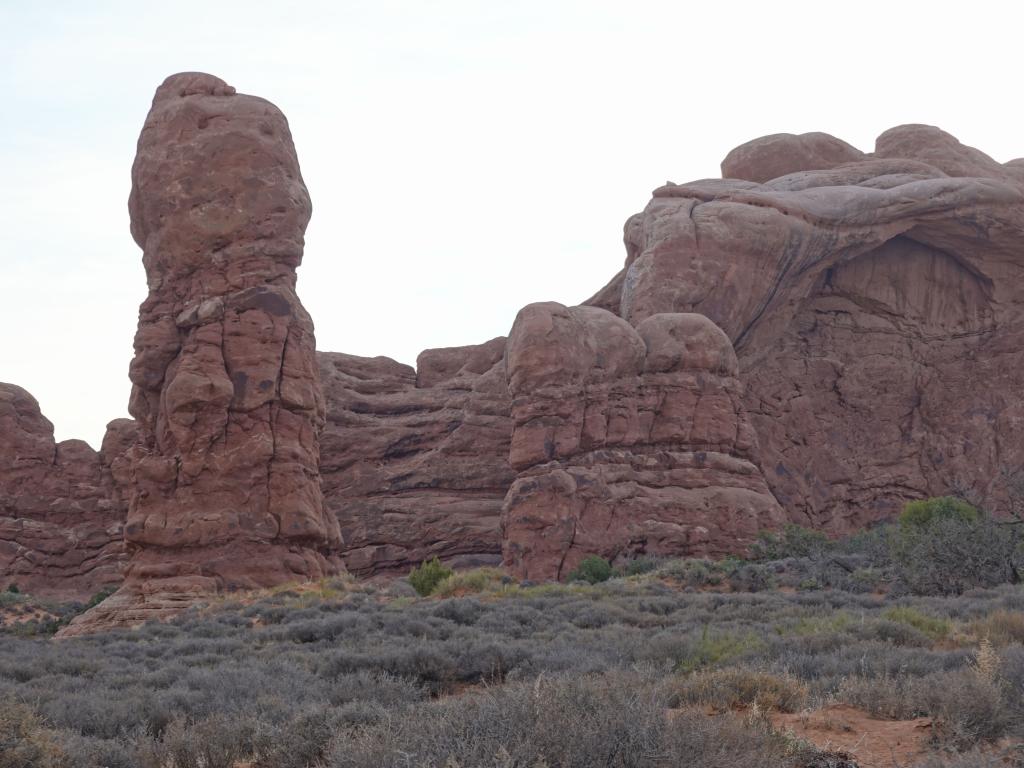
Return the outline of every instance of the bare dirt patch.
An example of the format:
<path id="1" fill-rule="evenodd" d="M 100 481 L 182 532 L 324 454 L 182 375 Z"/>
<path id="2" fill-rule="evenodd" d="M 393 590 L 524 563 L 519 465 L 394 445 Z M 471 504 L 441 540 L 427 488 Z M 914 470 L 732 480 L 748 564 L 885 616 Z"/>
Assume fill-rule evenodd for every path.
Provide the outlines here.
<path id="1" fill-rule="evenodd" d="M 853 756 L 861 768 L 898 768 L 913 763 L 927 753 L 932 731 L 932 721 L 929 717 L 910 720 L 884 720 L 876 719 L 856 708 L 837 703 L 815 711 L 789 714 L 785 713 L 774 713 L 770 716 L 773 726 L 780 731 L 789 732 L 821 749 L 846 752 Z"/>

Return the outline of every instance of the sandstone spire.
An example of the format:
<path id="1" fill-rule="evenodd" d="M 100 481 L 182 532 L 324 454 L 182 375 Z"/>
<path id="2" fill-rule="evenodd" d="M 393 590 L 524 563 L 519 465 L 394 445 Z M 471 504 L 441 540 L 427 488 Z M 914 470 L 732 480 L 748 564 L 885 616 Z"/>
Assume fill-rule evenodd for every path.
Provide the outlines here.
<path id="1" fill-rule="evenodd" d="M 285 116 L 267 100 L 240 94 L 217 77 L 195 72 L 170 76 L 157 91 L 139 140 L 129 203 L 132 235 L 142 250 L 150 294 L 141 306 L 130 377 L 133 384 L 130 411 L 140 424 L 141 440 L 130 452 L 132 479 L 125 538 L 132 553 L 126 581 L 119 593 L 70 629 L 131 623 L 173 610 L 199 592 L 266 586 L 294 579 L 318 578 L 337 569 L 331 550 L 341 542 L 337 520 L 325 512 L 319 477 L 319 434 L 325 418 L 312 323 L 294 290 L 311 208 Z"/>

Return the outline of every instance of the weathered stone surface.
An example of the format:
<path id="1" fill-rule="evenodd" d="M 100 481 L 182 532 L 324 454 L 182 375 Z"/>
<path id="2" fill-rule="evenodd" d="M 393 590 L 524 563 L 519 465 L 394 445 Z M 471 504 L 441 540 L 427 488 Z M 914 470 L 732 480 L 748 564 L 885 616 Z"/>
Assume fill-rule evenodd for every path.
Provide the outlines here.
<path id="1" fill-rule="evenodd" d="M 864 159 L 864 154 L 846 142 L 824 133 L 814 132 L 798 135 L 783 133 L 758 138 L 733 149 L 721 163 L 722 177 L 762 183 L 799 171 L 830 169 L 843 164 Z"/>
<path id="2" fill-rule="evenodd" d="M 319 434 L 325 415 L 314 351 L 313 325 L 295 293 L 295 271 L 302 259 L 304 231 L 312 210 L 283 113 L 264 99 L 243 95 L 210 74 L 188 73 L 169 77 L 157 91 L 138 143 L 129 202 L 132 235 L 142 249 L 150 293 L 142 306 L 130 375 L 133 385 L 130 410 L 139 422 L 142 440 L 132 449 L 126 484 L 130 491 L 125 537 L 133 556 L 120 595 L 72 626 L 70 632 L 134 622 L 140 614 L 159 615 L 183 602 L 182 596 L 204 591 L 266 586 L 289 580 L 321 577 L 337 569 L 331 552 L 341 543 L 337 523 L 325 510 L 319 479 Z"/>
<path id="3" fill-rule="evenodd" d="M 503 498 L 514 475 L 507 462 L 510 436 L 509 404 L 502 361 L 504 337 L 479 345 L 425 351 L 419 356 L 417 370 L 384 357 L 366 358 L 337 353 L 318 353 L 327 407 L 327 424 L 323 433 L 321 470 L 326 503 L 340 523 L 344 541 L 342 552 L 347 569 L 356 574 L 404 571 L 435 555 L 457 565 L 500 562 L 499 516 Z"/>
<path id="4" fill-rule="evenodd" d="M 21 590 L 45 597 L 84 600 L 102 588 L 120 583 L 126 555 L 122 537 L 125 509 L 115 490 L 112 465 L 117 465 L 125 436 L 130 436 L 135 424 L 130 420 L 116 420 L 109 425 L 102 452 L 98 453 L 80 439 L 55 443 L 52 424 L 42 415 L 37 402 L 28 392 L 14 385 L 0 383 L 0 589 L 15 583 Z"/>
<path id="5" fill-rule="evenodd" d="M 725 330 L 737 349 L 748 411 L 758 434 L 764 470 L 775 496 L 796 521 L 838 533 L 894 514 L 906 500 L 948 492 L 952 486 L 972 488 L 997 508 L 1003 495 L 998 470 L 1024 465 L 1024 402 L 1016 395 L 1024 381 L 1024 194 L 1015 162 L 1003 165 L 929 126 L 900 126 L 879 136 L 875 156 L 833 167 L 794 173 L 759 184 L 725 179 L 661 187 L 645 210 L 626 222 L 627 268 L 620 295 L 620 313 L 634 324 L 663 312 L 701 312 Z"/>
<path id="6" fill-rule="evenodd" d="M 510 458 L 518 474 L 505 499 L 502 518 L 504 561 L 519 577 L 562 578 L 588 553 L 612 559 L 640 553 L 718 555 L 743 549 L 761 529 L 779 526 L 785 518 L 756 464 L 756 437 L 744 411 L 736 357 L 727 336 L 705 317 L 694 314 L 656 314 L 634 327 L 600 307 L 531 304 L 519 312 L 509 338 L 506 361 L 513 422 Z"/>

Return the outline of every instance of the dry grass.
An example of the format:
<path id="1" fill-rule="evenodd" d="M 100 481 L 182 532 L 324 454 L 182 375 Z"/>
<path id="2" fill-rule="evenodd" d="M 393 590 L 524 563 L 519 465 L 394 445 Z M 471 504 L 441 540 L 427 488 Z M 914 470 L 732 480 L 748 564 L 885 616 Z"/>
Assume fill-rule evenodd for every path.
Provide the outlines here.
<path id="1" fill-rule="evenodd" d="M 673 687 L 678 701 L 677 705 L 705 706 L 721 711 L 756 706 L 763 711 L 794 712 L 802 708 L 809 700 L 808 686 L 790 675 L 769 673 L 739 667 L 700 671 L 684 677 Z"/>
<path id="2" fill-rule="evenodd" d="M 971 632 L 978 638 L 987 638 L 994 646 L 1003 647 L 1015 643 L 1024 644 L 1024 611 L 997 610 L 982 618 L 972 621 L 969 626 Z"/>

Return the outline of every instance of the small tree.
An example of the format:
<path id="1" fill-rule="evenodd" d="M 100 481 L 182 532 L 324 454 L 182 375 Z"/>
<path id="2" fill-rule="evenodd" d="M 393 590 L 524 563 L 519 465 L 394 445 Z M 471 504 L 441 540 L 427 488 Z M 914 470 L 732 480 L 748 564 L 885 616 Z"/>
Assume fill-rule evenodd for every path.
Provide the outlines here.
<path id="1" fill-rule="evenodd" d="M 994 521 L 966 502 L 952 497 L 941 497 L 907 504 L 891 534 L 890 549 L 896 572 L 909 589 L 918 594 L 959 594 L 967 589 L 1020 581 L 1020 537 L 1016 530 Z"/>
<path id="2" fill-rule="evenodd" d="M 440 582 L 452 575 L 452 570 L 443 565 L 436 556 L 431 560 L 422 562 L 420 566 L 411 570 L 408 578 L 409 582 L 420 596 L 427 596 L 431 594 Z"/>
<path id="3" fill-rule="evenodd" d="M 819 557 L 830 548 L 831 543 L 824 533 L 793 524 L 786 524 L 780 533 L 761 531 L 751 547 L 751 557 L 756 560 L 779 560 L 792 557 Z"/>
<path id="4" fill-rule="evenodd" d="M 579 564 L 575 570 L 568 574 L 567 581 L 581 580 L 593 584 L 606 581 L 612 576 L 612 568 L 609 562 L 600 556 L 594 555 L 587 555 Z"/>
<path id="5" fill-rule="evenodd" d="M 946 496 L 914 501 L 906 504 L 898 519 L 899 524 L 904 530 L 915 527 L 920 529 L 927 526 L 937 520 L 957 520 L 967 523 L 975 523 L 979 518 L 979 513 L 977 509 L 965 500 L 951 496 Z"/>

